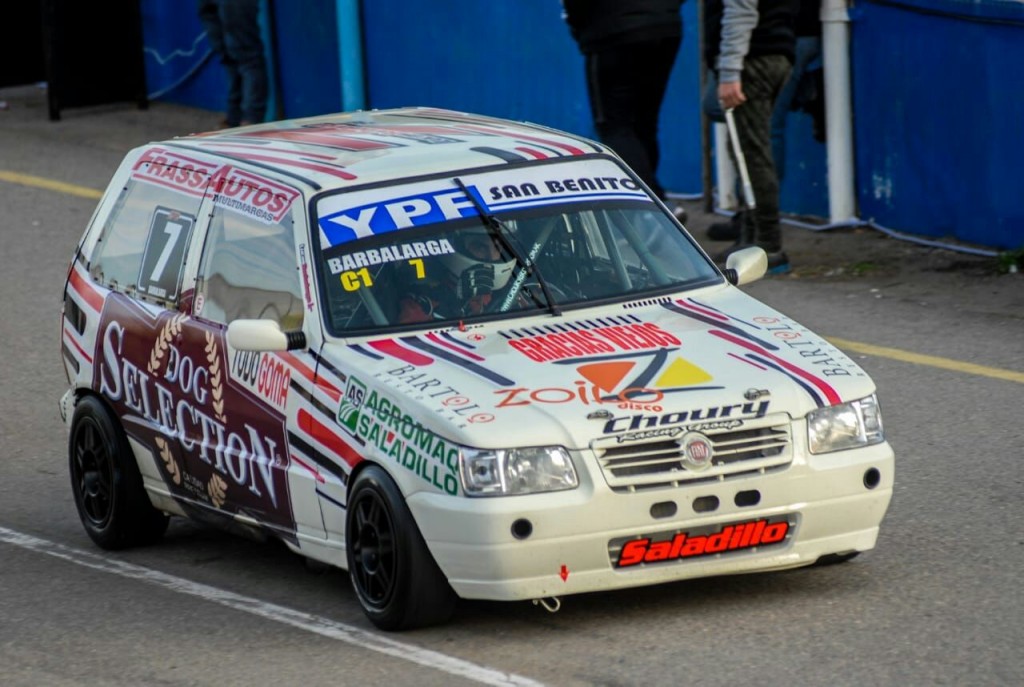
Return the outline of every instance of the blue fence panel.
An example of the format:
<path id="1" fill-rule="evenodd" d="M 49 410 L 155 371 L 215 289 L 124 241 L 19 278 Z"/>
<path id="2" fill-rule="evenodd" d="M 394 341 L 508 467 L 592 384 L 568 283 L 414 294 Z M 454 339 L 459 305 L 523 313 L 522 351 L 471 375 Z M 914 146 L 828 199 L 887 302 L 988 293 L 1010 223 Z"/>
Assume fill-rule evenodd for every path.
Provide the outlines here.
<path id="1" fill-rule="evenodd" d="M 261 5 L 260 20 L 263 30 L 270 85 L 268 118 L 298 117 L 341 110 L 340 72 L 335 0 L 304 0 L 300 3 L 265 0 Z M 223 111 L 226 107 L 227 82 L 219 58 L 211 52 L 193 0 L 141 0 L 147 85 L 151 98 L 204 109 Z"/>
<path id="2" fill-rule="evenodd" d="M 555 0 L 435 0 L 428 4 L 406 0 L 375 0 L 363 3 L 368 104 L 376 108 L 420 105 L 446 108 L 538 123 L 590 137 L 594 136 L 586 90 L 582 58 L 561 16 L 561 4 Z M 699 192 L 701 183 L 696 1 L 684 4 L 684 40 L 666 98 L 661 124 L 663 157 L 659 175 L 664 186 L 676 192 Z"/>
<path id="3" fill-rule="evenodd" d="M 224 111 L 226 103 L 226 84 L 219 60 L 211 51 L 197 13 L 196 2 L 166 0 L 142 0 L 140 7 L 142 17 L 144 50 L 147 86 L 151 98 L 204 109 Z"/>
<path id="4" fill-rule="evenodd" d="M 859 4 L 853 15 L 853 85 L 857 186 L 860 215 L 889 228 L 925 236 L 952 237 L 967 242 L 1007 249 L 1024 245 L 1024 200 L 1019 173 L 1024 155 L 1021 127 L 1024 117 L 1024 4 L 1015 2 L 944 0 L 905 0 L 886 2 L 874 0 Z"/>

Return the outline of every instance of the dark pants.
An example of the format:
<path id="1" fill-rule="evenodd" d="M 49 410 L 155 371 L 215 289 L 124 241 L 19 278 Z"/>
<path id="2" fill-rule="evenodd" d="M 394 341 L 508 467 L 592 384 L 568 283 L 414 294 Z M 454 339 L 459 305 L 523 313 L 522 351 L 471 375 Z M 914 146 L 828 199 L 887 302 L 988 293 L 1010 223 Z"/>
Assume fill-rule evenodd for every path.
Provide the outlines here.
<path id="1" fill-rule="evenodd" d="M 775 101 L 791 70 L 791 63 L 783 56 L 773 55 L 745 59 L 741 78 L 742 88 L 747 101 L 733 111 L 740 147 L 744 155 L 755 200 L 755 213 L 744 212 L 741 242 L 757 244 L 770 253 L 781 250 L 782 244 L 779 210 L 779 182 L 772 156 L 772 114 Z"/>
<path id="2" fill-rule="evenodd" d="M 240 123 L 259 123 L 265 120 L 268 91 L 268 81 L 264 49 L 258 17 L 259 0 L 198 0 L 198 12 L 212 50 L 218 55 L 225 69 L 229 87 L 225 122 L 230 126 L 236 126 Z"/>
<path id="3" fill-rule="evenodd" d="M 664 199 L 665 193 L 656 176 L 660 155 L 658 139 L 659 113 L 672 69 L 681 41 L 680 36 L 656 41 L 635 43 L 606 49 L 586 55 L 586 71 L 591 110 L 595 128 L 599 139 L 618 154 L 659 198 Z"/>

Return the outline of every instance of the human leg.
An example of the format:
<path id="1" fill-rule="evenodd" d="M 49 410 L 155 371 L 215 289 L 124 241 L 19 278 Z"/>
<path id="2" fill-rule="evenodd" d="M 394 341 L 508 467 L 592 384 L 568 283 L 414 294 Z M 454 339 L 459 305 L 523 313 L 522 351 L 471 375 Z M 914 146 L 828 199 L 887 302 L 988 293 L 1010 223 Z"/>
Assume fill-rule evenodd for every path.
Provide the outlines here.
<path id="1" fill-rule="evenodd" d="M 790 75 L 780 90 L 773 109 L 771 119 L 772 154 L 776 169 L 776 175 L 781 185 L 785 172 L 785 136 L 787 117 L 793 106 L 793 102 L 803 76 L 808 67 L 821 55 L 821 39 L 816 36 L 803 36 L 797 38 L 795 60 Z"/>
<path id="2" fill-rule="evenodd" d="M 266 113 L 268 88 L 266 64 L 260 26 L 258 20 L 259 0 L 221 0 L 221 18 L 224 28 L 224 40 L 226 51 L 236 64 L 240 80 L 240 98 L 241 120 L 247 123 L 256 123 L 264 121 Z"/>
<path id="3" fill-rule="evenodd" d="M 750 58 L 745 61 L 741 79 L 746 102 L 734 110 L 739 143 L 744 155 L 755 200 L 755 210 L 744 214 L 744 239 L 750 239 L 769 253 L 778 253 L 782 247 L 781 227 L 779 220 L 779 185 L 771 152 L 771 115 L 776 97 L 790 70 L 790 64 L 784 56 L 772 55 Z"/>
<path id="4" fill-rule="evenodd" d="M 660 198 L 665 192 L 657 181 L 648 151 L 648 147 L 638 134 L 639 103 L 647 96 L 641 77 L 643 64 L 635 45 L 624 48 L 612 48 L 589 54 L 586 59 L 587 81 L 593 122 L 599 139 L 615 151 L 626 163 Z"/>
<path id="5" fill-rule="evenodd" d="M 237 126 L 242 118 L 241 102 L 242 98 L 241 78 L 237 64 L 228 52 L 225 42 L 224 28 L 221 16 L 221 3 L 216 0 L 197 0 L 198 16 L 206 32 L 207 39 L 213 53 L 218 56 L 225 71 L 225 75 L 228 85 L 224 124 L 231 127 Z"/>

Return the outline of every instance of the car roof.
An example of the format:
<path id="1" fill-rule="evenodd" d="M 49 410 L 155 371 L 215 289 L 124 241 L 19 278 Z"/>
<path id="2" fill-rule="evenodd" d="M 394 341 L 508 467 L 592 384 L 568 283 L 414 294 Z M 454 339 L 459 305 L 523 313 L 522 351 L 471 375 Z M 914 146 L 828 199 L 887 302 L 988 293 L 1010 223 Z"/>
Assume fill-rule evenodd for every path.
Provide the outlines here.
<path id="1" fill-rule="evenodd" d="M 192 135 L 158 143 L 172 148 L 190 150 L 250 164 L 300 181 L 314 190 L 329 190 L 433 173 L 487 167 L 508 163 L 611 152 L 595 141 L 538 125 L 435 108 L 414 107 L 322 115 Z"/>

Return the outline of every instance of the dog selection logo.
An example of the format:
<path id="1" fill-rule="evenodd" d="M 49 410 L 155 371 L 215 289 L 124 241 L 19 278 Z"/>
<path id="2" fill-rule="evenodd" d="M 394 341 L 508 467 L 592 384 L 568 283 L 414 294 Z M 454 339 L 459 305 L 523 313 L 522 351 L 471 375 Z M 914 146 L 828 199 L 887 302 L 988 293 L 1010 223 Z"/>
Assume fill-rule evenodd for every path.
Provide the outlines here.
<path id="1" fill-rule="evenodd" d="M 711 466 L 714 453 L 711 441 L 704 435 L 698 432 L 689 432 L 677 440 L 683 452 L 683 465 L 688 469 L 694 471 L 703 471 Z"/>

